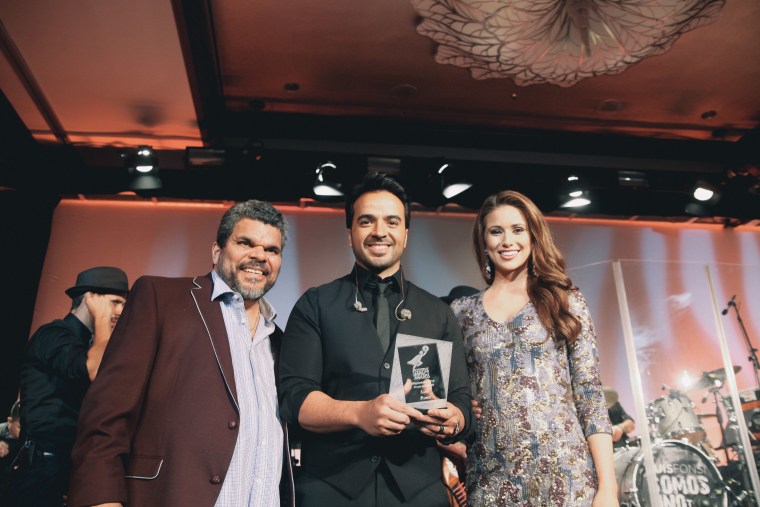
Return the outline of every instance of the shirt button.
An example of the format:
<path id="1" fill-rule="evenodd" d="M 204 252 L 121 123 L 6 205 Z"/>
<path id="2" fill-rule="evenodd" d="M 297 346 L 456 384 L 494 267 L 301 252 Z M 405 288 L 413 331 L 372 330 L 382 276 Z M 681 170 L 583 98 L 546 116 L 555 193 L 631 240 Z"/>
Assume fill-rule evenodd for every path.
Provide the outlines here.
<path id="1" fill-rule="evenodd" d="M 237 421 L 233 420 L 232 420 L 228 422 L 228 428 L 231 429 L 236 429 L 238 425 Z"/>
<path id="2" fill-rule="evenodd" d="M 210 483 L 213 484 L 219 484 L 221 483 L 221 479 L 219 475 L 212 475 L 210 478 Z"/>
<path id="3" fill-rule="evenodd" d="M 391 368 L 391 365 L 387 362 L 383 364 L 384 369 L 386 369 L 386 370 Z"/>
<path id="4" fill-rule="evenodd" d="M 371 462 L 373 463 L 377 463 L 379 461 L 379 457 L 377 456 L 372 456 L 371 458 Z"/>

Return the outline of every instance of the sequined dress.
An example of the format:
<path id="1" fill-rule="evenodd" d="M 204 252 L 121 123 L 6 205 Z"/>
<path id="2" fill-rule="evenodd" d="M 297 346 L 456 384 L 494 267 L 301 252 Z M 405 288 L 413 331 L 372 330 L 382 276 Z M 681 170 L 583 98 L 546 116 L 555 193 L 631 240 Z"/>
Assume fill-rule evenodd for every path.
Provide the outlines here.
<path id="1" fill-rule="evenodd" d="M 509 322 L 497 323 L 486 314 L 483 305 L 483 292 L 454 301 L 451 306 L 463 330 L 472 395 L 482 405 L 483 413 L 478 425 L 477 439 L 467 454 L 468 499 L 473 507 L 509 506 L 564 507 L 590 506 L 596 490 L 596 476 L 586 437 L 596 433 L 612 433 L 598 371 L 598 355 L 593 324 L 583 296 L 576 290 L 569 293 L 570 311 L 581 320 L 582 332 L 574 344 L 557 346 L 539 320 L 534 307 L 530 302 Z"/>

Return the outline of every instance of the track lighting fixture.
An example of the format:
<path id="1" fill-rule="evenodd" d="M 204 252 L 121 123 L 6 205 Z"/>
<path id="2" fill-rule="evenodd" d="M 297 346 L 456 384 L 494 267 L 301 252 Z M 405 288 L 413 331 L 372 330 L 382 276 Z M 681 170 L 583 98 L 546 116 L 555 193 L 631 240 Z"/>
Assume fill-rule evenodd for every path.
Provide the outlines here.
<path id="1" fill-rule="evenodd" d="M 440 166 L 437 172 L 440 176 L 442 193 L 446 199 L 450 199 L 458 195 L 472 187 L 473 184 L 460 177 L 458 177 L 454 174 L 452 164 L 443 162 Z"/>
<path id="2" fill-rule="evenodd" d="M 590 193 L 578 175 L 569 175 L 560 188 L 560 195 L 559 197 L 560 207 L 565 208 L 577 208 L 586 206 L 592 203 L 591 202 Z"/>
<path id="3" fill-rule="evenodd" d="M 316 169 L 316 178 L 313 187 L 314 194 L 319 197 L 323 197 L 327 198 L 334 197 L 343 197 L 344 193 L 342 190 L 343 184 L 337 178 L 337 165 L 330 161 L 326 161 L 318 165 Z"/>
<path id="4" fill-rule="evenodd" d="M 697 201 L 714 203 L 718 201 L 720 197 L 717 187 L 703 180 L 700 180 L 695 183 L 692 194 Z"/>
<path id="5" fill-rule="evenodd" d="M 129 189 L 137 191 L 143 191 L 160 189 L 162 185 L 161 181 L 158 175 L 159 170 L 158 159 L 153 149 L 148 146 L 139 146 L 135 151 L 125 156 L 125 164 L 130 177 Z"/>
<path id="6" fill-rule="evenodd" d="M 684 210 L 687 214 L 700 217 L 715 215 L 715 205 L 721 199 L 721 194 L 717 186 L 704 180 L 697 180 L 692 188 L 692 200 L 686 204 Z"/>

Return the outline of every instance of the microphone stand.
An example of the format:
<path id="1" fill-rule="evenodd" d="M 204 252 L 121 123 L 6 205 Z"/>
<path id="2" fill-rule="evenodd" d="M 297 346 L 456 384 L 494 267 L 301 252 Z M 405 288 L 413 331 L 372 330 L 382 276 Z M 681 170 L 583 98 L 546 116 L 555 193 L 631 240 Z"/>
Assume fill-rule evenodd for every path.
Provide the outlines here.
<path id="1" fill-rule="evenodd" d="M 738 306 L 734 303 L 728 305 L 734 308 L 735 314 L 747 346 L 749 353 L 748 360 L 752 363 L 756 385 L 755 394 L 755 399 L 760 401 L 760 377 L 758 372 L 760 371 L 760 364 L 758 361 L 757 353 L 758 349 L 753 347 L 745 326 L 741 317 Z"/>

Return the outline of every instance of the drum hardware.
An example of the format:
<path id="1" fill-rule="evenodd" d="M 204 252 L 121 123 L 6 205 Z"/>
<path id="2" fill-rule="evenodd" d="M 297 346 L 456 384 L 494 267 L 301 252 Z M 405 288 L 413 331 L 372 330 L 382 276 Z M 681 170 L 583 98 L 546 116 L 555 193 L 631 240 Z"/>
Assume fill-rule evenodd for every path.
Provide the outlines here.
<path id="1" fill-rule="evenodd" d="M 728 507 L 728 503 L 730 491 L 713 462 L 698 448 L 685 441 L 667 440 L 658 440 L 653 444 L 652 451 L 656 469 L 655 473 L 663 505 L 686 505 L 697 506 L 708 505 L 712 507 Z M 620 507 L 639 507 L 650 504 L 645 477 L 644 450 L 637 447 L 619 448 L 615 455 L 615 469 L 619 492 Z"/>
<path id="2" fill-rule="evenodd" d="M 730 399 L 727 400 L 720 392 L 722 386 L 722 382 L 714 382 L 714 386 L 709 391 L 712 395 L 714 399 L 717 421 L 720 429 L 722 442 L 721 447 L 725 454 L 726 461 L 730 460 L 728 450 L 724 444 L 726 441 L 726 428 L 724 425 L 723 416 L 720 408 L 721 404 L 725 407 L 730 421 L 732 416 L 733 411 L 730 405 Z"/>
<path id="3" fill-rule="evenodd" d="M 722 440 L 721 445 L 715 450 L 723 450 L 726 457 L 726 465 L 721 473 L 726 483 L 731 497 L 729 507 L 735 507 L 755 505 L 754 499 L 751 495 L 752 486 L 744 450 L 740 437 L 740 427 L 738 423 L 738 418 L 741 413 L 747 419 L 748 415 L 735 410 L 732 399 L 719 393 L 717 386 L 713 393 L 715 397 L 716 409 Z M 725 408 L 727 420 L 724 426 L 719 403 Z M 758 441 L 750 429 L 749 435 L 750 441 Z M 734 458 L 729 455 L 729 450 L 733 450 Z M 747 423 L 748 429 L 750 428 L 749 420 Z M 742 403 L 742 410 L 746 404 Z"/>
<path id="4" fill-rule="evenodd" d="M 729 301 L 722 314 L 727 315 L 730 309 L 733 308 L 738 323 L 745 341 L 748 353 L 748 362 L 752 363 L 755 383 L 754 401 L 760 400 L 760 362 L 757 356 L 758 349 L 753 346 L 741 316 L 740 311 L 741 303 L 735 302 L 735 294 Z M 760 410 L 760 402 L 756 405 L 749 404 L 749 399 L 747 408 L 742 399 L 742 410 L 747 418 L 747 411 L 752 410 L 748 422 L 755 422 L 754 411 L 756 409 Z M 760 413 L 758 413 L 757 425 L 749 430 L 760 440 Z"/>
<path id="5" fill-rule="evenodd" d="M 746 507 L 755 505 L 754 500 L 751 495 L 751 490 L 746 487 L 748 477 L 746 477 L 748 471 L 746 466 L 739 461 L 730 461 L 725 465 L 718 468 L 728 492 L 729 498 L 729 507 Z"/>
<path id="6" fill-rule="evenodd" d="M 646 411 L 648 420 L 650 424 L 650 432 L 655 438 L 670 439 L 686 439 L 694 445 L 706 439 L 706 433 L 694 409 L 695 405 L 685 394 L 673 389 L 669 389 L 669 394 L 656 399 L 648 405 Z"/>
<path id="7" fill-rule="evenodd" d="M 690 392 L 699 391 L 703 389 L 712 389 L 718 382 L 722 385 L 726 378 L 726 371 L 722 368 L 710 371 L 703 372 L 702 375 L 685 389 L 686 392 Z M 735 374 L 741 371 L 742 367 L 734 364 L 733 369 Z"/>

